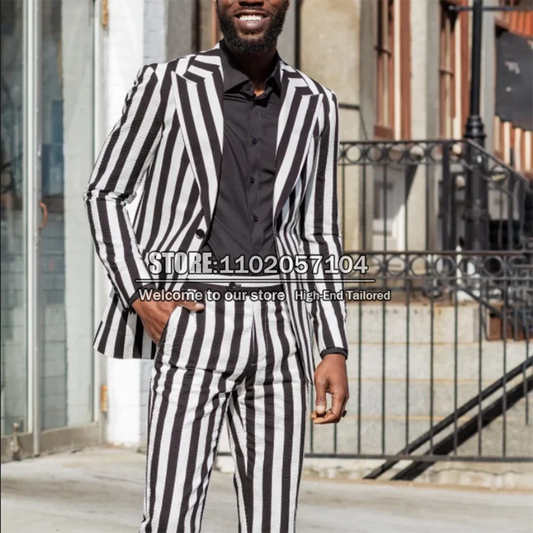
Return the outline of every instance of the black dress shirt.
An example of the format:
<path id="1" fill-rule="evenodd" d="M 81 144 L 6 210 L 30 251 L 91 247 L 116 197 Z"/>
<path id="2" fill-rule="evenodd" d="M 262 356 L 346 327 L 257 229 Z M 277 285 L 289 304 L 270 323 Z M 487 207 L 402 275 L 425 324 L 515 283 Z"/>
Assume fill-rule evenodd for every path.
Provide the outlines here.
<path id="1" fill-rule="evenodd" d="M 273 227 L 273 200 L 274 192 L 277 127 L 281 105 L 281 79 L 278 53 L 274 58 L 271 72 L 266 80 L 263 93 L 255 97 L 253 84 L 240 69 L 223 39 L 220 43 L 224 85 L 223 103 L 224 123 L 223 155 L 217 200 L 210 230 L 201 252 L 212 252 L 217 260 L 228 255 L 230 268 L 237 268 L 242 265 L 235 263 L 235 259 L 242 255 L 246 266 L 250 257 L 256 255 L 264 259 L 268 256 L 276 257 Z M 334 352 L 347 356 L 346 350 L 336 347 L 329 347 L 321 352 L 321 357 Z"/>
<path id="2" fill-rule="evenodd" d="M 211 227 L 202 251 L 211 251 L 218 260 L 228 255 L 230 268 L 247 267 L 250 256 L 260 256 L 263 260 L 268 256 L 276 257 L 273 229 L 273 197 L 274 191 L 277 126 L 281 105 L 281 80 L 278 54 L 274 59 L 271 72 L 265 83 L 264 92 L 255 97 L 253 84 L 240 69 L 222 39 L 221 53 L 224 82 L 223 109 L 224 115 L 224 144 L 218 195 Z M 244 264 L 235 263 L 235 259 L 242 255 L 245 260 Z"/>

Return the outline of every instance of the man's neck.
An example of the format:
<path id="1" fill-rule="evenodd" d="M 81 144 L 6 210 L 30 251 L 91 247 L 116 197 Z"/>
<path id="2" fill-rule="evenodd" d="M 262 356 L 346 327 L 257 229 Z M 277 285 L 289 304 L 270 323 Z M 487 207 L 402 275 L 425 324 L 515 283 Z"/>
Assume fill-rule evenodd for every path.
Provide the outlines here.
<path id="1" fill-rule="evenodd" d="M 227 48 L 235 59 L 243 73 L 246 74 L 256 89 L 264 89 L 264 84 L 272 69 L 272 63 L 276 54 L 276 43 L 274 43 L 271 48 L 264 53 L 251 55 L 242 54 L 234 50 L 226 44 Z"/>

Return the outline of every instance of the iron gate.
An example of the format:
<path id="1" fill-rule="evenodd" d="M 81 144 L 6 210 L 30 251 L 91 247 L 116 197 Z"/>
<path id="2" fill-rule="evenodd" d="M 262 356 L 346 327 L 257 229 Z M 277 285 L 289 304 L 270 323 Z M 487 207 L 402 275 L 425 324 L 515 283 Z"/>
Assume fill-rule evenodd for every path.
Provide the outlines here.
<path id="1" fill-rule="evenodd" d="M 345 254 L 365 255 L 367 270 L 347 277 L 345 286 L 351 296 L 348 308 L 350 398 L 344 423 L 330 428 L 310 426 L 307 457 L 383 458 L 384 463 L 366 477 L 376 478 L 404 458 L 412 462 L 392 479 L 412 479 L 439 460 L 484 461 L 533 461 L 533 454 L 528 439 L 533 439 L 529 415 L 529 393 L 533 387 L 531 340 L 533 329 L 533 183 L 469 140 L 394 142 L 342 142 L 338 167 L 342 200 L 342 229 L 345 240 Z M 485 186 L 487 249 L 474 252 L 464 251 L 465 192 L 474 178 Z M 359 249 L 351 249 L 346 240 L 349 229 L 352 242 L 358 239 Z M 363 278 L 373 281 L 363 286 L 350 280 Z M 381 301 L 370 300 L 379 293 L 383 295 Z"/>

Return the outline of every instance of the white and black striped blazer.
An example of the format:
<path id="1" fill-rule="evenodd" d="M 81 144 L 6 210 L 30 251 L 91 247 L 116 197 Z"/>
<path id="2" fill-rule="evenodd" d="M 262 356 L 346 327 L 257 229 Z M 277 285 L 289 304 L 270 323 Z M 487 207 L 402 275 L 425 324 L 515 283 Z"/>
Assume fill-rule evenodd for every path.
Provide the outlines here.
<path id="1" fill-rule="evenodd" d="M 153 359 L 157 348 L 144 330 L 140 320 L 129 304 L 142 284 L 137 279 L 152 279 L 146 258 L 150 251 L 198 251 L 209 228 L 216 200 L 222 156 L 224 123 L 223 112 L 223 77 L 219 43 L 212 49 L 166 62 L 142 66 L 126 98 L 121 117 L 110 132 L 96 161 L 84 199 L 97 252 L 114 287 L 94 340 L 96 350 L 111 357 Z M 317 254 L 324 256 L 342 255 L 337 200 L 338 109 L 336 94 L 280 60 L 282 99 L 276 144 L 276 173 L 272 214 L 278 255 Z M 306 377 L 312 382 L 314 370 L 312 340 L 314 332 L 319 352 L 328 347 L 348 348 L 345 331 L 346 311 L 344 301 L 316 301 L 306 303 L 295 298 L 293 290 L 337 291 L 343 289 L 342 276 L 321 271 L 302 277 L 295 273 L 283 274 L 293 326 L 300 346 Z M 166 284 L 159 279 L 155 284 L 161 288 L 179 289 L 183 283 Z M 138 193 L 140 197 L 133 214 L 126 207 Z"/>

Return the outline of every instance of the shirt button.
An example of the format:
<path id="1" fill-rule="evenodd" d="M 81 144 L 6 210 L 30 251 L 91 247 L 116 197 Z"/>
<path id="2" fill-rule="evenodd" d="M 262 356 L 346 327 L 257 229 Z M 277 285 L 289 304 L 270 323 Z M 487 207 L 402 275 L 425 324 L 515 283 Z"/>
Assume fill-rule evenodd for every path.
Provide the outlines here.
<path id="1" fill-rule="evenodd" d="M 247 90 L 251 90 L 251 84 L 247 83 L 249 84 L 246 84 L 245 89 Z"/>
<path id="2" fill-rule="evenodd" d="M 254 184 L 255 183 L 255 179 L 254 177 L 250 177 L 250 183 Z"/>
<path id="3" fill-rule="evenodd" d="M 205 231 L 201 229 L 198 229 L 196 232 L 196 236 L 200 238 L 203 238 L 205 235 Z"/>
<path id="4" fill-rule="evenodd" d="M 257 223 L 258 219 L 257 215 L 253 215 L 253 219 L 255 223 L 256 221 Z"/>
<path id="5" fill-rule="evenodd" d="M 253 139 L 252 137 L 252 142 L 255 146 L 256 143 L 257 145 L 258 139 L 254 137 Z"/>

